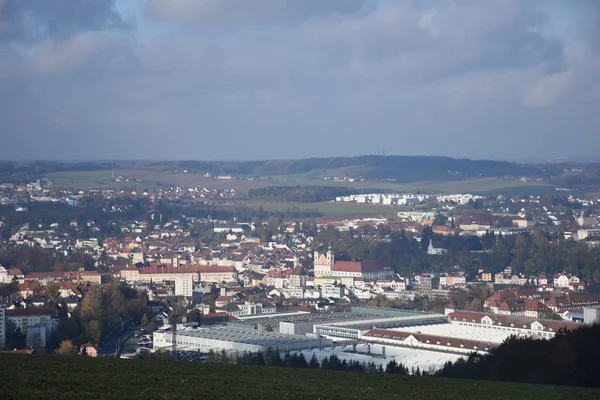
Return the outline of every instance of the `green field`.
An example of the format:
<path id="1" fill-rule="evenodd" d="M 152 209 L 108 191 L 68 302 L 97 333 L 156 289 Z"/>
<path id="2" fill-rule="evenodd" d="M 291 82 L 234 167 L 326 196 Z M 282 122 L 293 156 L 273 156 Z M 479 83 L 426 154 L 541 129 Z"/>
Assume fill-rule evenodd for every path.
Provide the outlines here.
<path id="1" fill-rule="evenodd" d="M 356 182 L 325 180 L 308 174 L 277 176 L 267 180 L 274 185 L 289 186 L 304 185 L 348 187 L 358 189 L 374 189 L 404 192 L 447 193 L 461 193 L 484 194 L 506 192 L 510 194 L 515 193 L 523 193 L 527 194 L 544 193 L 549 191 L 554 191 L 554 186 L 541 182 L 513 180 L 509 180 L 494 178 L 481 178 L 456 181 L 442 182 L 423 182 L 401 183 L 370 180 L 360 182 Z"/>
<path id="2" fill-rule="evenodd" d="M 125 169 L 93 171 L 74 171 L 49 173 L 45 177 L 51 182 L 54 187 L 77 189 L 85 190 L 90 189 L 114 189 L 129 190 L 152 189 L 160 185 L 196 186 L 221 189 L 234 189 L 242 192 L 246 192 L 251 189 L 269 186 L 266 182 L 256 182 L 245 180 L 219 180 L 207 178 L 200 174 L 169 173 L 150 168 L 133 168 Z M 131 179 L 135 177 L 136 181 L 120 182 L 114 180 L 120 176 Z"/>
<path id="3" fill-rule="evenodd" d="M 489 178 L 482 178 L 445 182 L 424 182 L 400 183 L 370 180 L 359 182 L 325 180 L 324 176 L 348 176 L 365 171 L 365 167 L 349 167 L 344 169 L 314 170 L 302 174 L 273 176 L 261 181 L 235 180 L 217 180 L 205 177 L 201 174 L 185 173 L 171 173 L 152 168 L 136 168 L 98 171 L 73 171 L 49 173 L 45 177 L 49 179 L 55 187 L 78 189 L 117 189 L 130 190 L 151 189 L 159 185 L 200 186 L 213 188 L 232 189 L 244 192 L 254 188 L 259 188 L 273 185 L 284 186 L 301 186 L 305 185 L 349 187 L 362 190 L 367 189 L 405 192 L 454 193 L 493 194 L 497 193 L 516 194 L 544 194 L 553 191 L 554 187 L 546 183 L 538 182 Z M 115 182 L 115 178 L 120 176 L 127 178 L 134 178 L 142 182 Z"/>
<path id="4" fill-rule="evenodd" d="M 575 398 L 581 400 L 600 398 L 600 390 L 581 388 L 526 385 L 496 382 L 466 381 L 429 378 L 404 377 L 380 374 L 267 367 L 255 367 L 181 362 L 176 364 L 158 361 L 99 359 L 80 357 L 35 356 L 0 354 L 1 373 L 0 399 L 135 399 L 139 398 L 158 399 L 316 399 L 417 399 L 422 400 L 445 399 L 492 399 L 499 400 Z"/>

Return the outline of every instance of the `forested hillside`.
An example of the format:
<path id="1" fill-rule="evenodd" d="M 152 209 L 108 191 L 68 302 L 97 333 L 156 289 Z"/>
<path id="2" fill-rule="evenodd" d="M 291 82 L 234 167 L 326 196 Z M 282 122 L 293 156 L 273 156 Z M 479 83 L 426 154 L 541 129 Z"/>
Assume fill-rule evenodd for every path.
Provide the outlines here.
<path id="1" fill-rule="evenodd" d="M 74 162 L 60 161 L 44 161 L 22 162 L 0 161 L 0 182 L 20 183 L 42 178 L 48 174 L 59 172 L 96 171 L 130 168 L 140 168 L 171 173 L 183 172 L 214 175 L 225 174 L 266 177 L 337 171 L 343 175 L 359 176 L 369 180 L 392 180 L 398 183 L 433 181 L 442 182 L 477 178 L 510 176 L 515 177 L 525 176 L 541 178 L 556 185 L 570 185 L 575 186 L 600 184 L 600 163 L 558 163 L 526 164 L 503 161 L 462 159 L 437 156 L 395 156 L 365 155 L 354 157 L 337 157 L 288 160 L 220 161 L 200 161 L 196 160 L 174 161 L 148 161 L 138 160 Z"/>
<path id="2" fill-rule="evenodd" d="M 487 355 L 472 354 L 467 361 L 460 359 L 453 364 L 449 363 L 436 375 L 443 377 L 545 384 L 572 385 L 591 387 L 600 385 L 599 373 L 600 369 L 600 325 L 595 325 L 571 331 L 562 332 L 550 340 L 525 338 L 527 339 L 510 338 L 502 345 L 494 349 Z"/>
<path id="3" fill-rule="evenodd" d="M 284 175 L 305 173 L 314 170 L 327 170 L 361 166 L 364 167 L 364 177 L 374 179 L 393 179 L 398 182 L 412 182 L 432 180 L 453 180 L 480 176 L 485 177 L 510 175 L 515 176 L 549 174 L 549 169 L 544 170 L 534 166 L 501 161 L 458 159 L 446 157 L 426 156 L 388 156 L 366 155 L 355 157 L 310 158 L 309 159 L 232 162 L 191 161 L 165 162 L 153 164 L 156 166 L 185 169 L 189 171 L 206 172 L 217 174 L 272 175 Z"/>

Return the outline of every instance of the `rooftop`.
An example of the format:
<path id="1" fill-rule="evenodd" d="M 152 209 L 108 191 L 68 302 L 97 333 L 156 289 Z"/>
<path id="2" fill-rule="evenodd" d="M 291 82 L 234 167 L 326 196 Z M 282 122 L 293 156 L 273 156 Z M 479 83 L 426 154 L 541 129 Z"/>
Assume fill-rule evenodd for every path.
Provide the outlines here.
<path id="1" fill-rule="evenodd" d="M 307 336 L 283 334 L 276 332 L 270 332 L 242 329 L 232 326 L 218 326 L 214 327 L 188 328 L 177 331 L 177 338 L 188 337 L 210 339 L 229 342 L 233 342 L 256 345 L 274 348 L 285 348 L 286 344 L 291 342 L 298 343 L 305 343 L 309 345 L 315 341 L 315 339 Z"/>

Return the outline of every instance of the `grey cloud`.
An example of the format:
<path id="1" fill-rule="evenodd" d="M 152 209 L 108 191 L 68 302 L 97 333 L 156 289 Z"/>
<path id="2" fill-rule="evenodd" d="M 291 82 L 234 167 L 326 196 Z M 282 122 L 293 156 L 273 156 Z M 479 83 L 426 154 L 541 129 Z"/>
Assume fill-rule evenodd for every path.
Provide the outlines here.
<path id="1" fill-rule="evenodd" d="M 125 21 L 115 10 L 114 0 L 4 0 L 4 4 L 0 4 L 0 40 L 9 40 L 24 44 L 33 44 L 48 39 L 65 39 L 77 33 L 94 31 L 119 30 L 126 30 L 131 28 L 131 21 Z"/>
<path id="2" fill-rule="evenodd" d="M 530 154 L 581 154 L 594 148 L 594 125 L 600 125 L 598 113 L 592 111 L 600 99 L 591 94 L 598 87 L 598 72 L 585 62 L 569 55 L 564 40 L 540 29 L 547 15 L 528 2 L 504 0 L 480 2 L 392 1 L 379 9 L 363 9 L 363 3 L 347 10 L 323 9 L 325 1 L 299 1 L 307 9 L 292 15 L 281 10 L 280 2 L 267 0 L 258 3 L 210 1 L 221 10 L 190 13 L 193 23 L 186 28 L 136 43 L 126 35 L 77 34 L 56 43 L 37 46 L 33 54 L 3 53 L 11 63 L 0 63 L 0 82 L 12 83 L 8 92 L 0 91 L 0 102 L 11 106 L 0 108 L 3 132 L 10 132 L 12 140 L 0 149 L 0 157 L 71 158 L 269 158 L 344 155 L 367 153 L 432 154 L 473 157 L 521 158 Z M 246 14 L 234 18 L 252 26 L 239 30 L 226 11 Z M 211 33 L 194 28 L 210 16 Z M 190 6 L 204 3 L 169 0 L 161 4 Z M 234 4 L 255 4 L 260 10 L 235 9 Z M 179 27 L 178 15 L 170 13 L 171 23 Z"/>
<path id="3" fill-rule="evenodd" d="M 583 11 L 587 17 L 583 25 L 584 35 L 589 45 L 596 53 L 600 54 L 600 2 L 595 0 L 582 1 L 583 7 L 582 5 Z"/>
<path id="4" fill-rule="evenodd" d="M 240 24 L 273 24 L 277 25 L 302 21 L 317 17 L 345 16 L 356 14 L 371 8 L 376 4 L 377 0 L 330 0 L 324 1 L 304 0 L 300 1 L 294 0 L 202 0 L 149 0 L 147 4 L 147 11 L 152 17 L 186 21 L 184 20 L 199 22 L 205 26 L 215 26 L 219 27 L 236 25 L 238 29 Z"/>

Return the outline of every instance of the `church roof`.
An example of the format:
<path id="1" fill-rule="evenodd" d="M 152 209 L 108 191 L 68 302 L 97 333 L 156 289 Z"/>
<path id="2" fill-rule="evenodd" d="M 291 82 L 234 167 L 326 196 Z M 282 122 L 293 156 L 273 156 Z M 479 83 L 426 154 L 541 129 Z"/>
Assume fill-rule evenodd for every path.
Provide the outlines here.
<path id="1" fill-rule="evenodd" d="M 332 268 L 332 271 L 355 272 L 363 272 L 361 273 L 370 272 L 376 272 L 389 270 L 389 267 L 387 267 L 383 264 L 377 262 L 371 261 L 360 262 L 346 261 L 337 261 Z"/>

